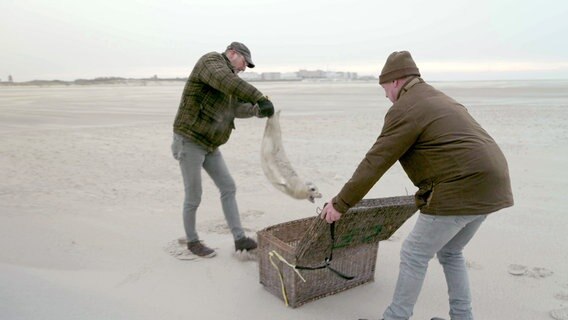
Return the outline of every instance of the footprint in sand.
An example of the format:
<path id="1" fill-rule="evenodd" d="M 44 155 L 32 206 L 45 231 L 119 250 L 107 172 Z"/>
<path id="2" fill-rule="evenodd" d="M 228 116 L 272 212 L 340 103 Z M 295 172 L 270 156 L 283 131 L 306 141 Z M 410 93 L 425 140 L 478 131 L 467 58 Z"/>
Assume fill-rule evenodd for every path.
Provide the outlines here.
<path id="1" fill-rule="evenodd" d="M 508 273 L 517 276 L 521 276 L 526 274 L 528 269 L 526 266 L 522 265 L 514 264 L 512 264 L 508 266 Z"/>
<path id="2" fill-rule="evenodd" d="M 560 308 L 562 309 L 551 310 L 550 315 L 553 319 L 560 320 L 568 320 L 568 308 Z M 560 291 L 555 294 L 554 297 L 555 298 L 562 301 L 568 301 L 568 290 L 564 290 L 568 288 L 568 284 L 565 285 L 561 287 L 564 289 Z"/>
<path id="3" fill-rule="evenodd" d="M 481 265 L 475 262 L 470 260 L 466 260 L 466 266 L 468 269 L 477 270 L 481 270 L 484 268 Z"/>
<path id="4" fill-rule="evenodd" d="M 545 278 L 550 276 L 554 274 L 554 272 L 545 268 L 539 267 L 535 267 L 530 270 L 527 266 L 515 264 L 508 265 L 508 272 L 513 275 L 518 276 L 524 276 L 537 279 Z M 568 308 L 563 308 L 550 311 L 550 315 L 553 319 L 558 320 L 568 320 Z M 559 300 L 568 301 L 568 291 L 564 290 L 556 293 L 554 297 Z"/>
<path id="5" fill-rule="evenodd" d="M 568 301 L 568 291 L 562 290 L 564 291 L 557 292 L 554 296 L 555 298 L 559 300 Z"/>
<path id="6" fill-rule="evenodd" d="M 540 267 L 535 267 L 528 271 L 527 276 L 531 277 L 532 278 L 545 278 L 550 276 L 554 274 L 554 272 L 548 269 Z"/>
<path id="7" fill-rule="evenodd" d="M 227 223 L 224 219 L 214 220 L 209 222 L 204 225 L 204 227 L 207 232 L 219 234 L 229 234 L 230 230 Z M 264 211 L 254 210 L 248 210 L 241 213 L 241 217 L 244 223 L 251 224 L 260 217 L 264 215 Z M 247 233 L 256 233 L 257 230 L 253 229 L 254 228 L 243 227 L 243 230 Z"/>
<path id="8" fill-rule="evenodd" d="M 221 235 L 230 234 L 230 230 L 225 220 L 217 220 L 207 223 L 204 227 L 205 231 L 210 233 L 223 234 Z M 256 233 L 256 230 L 250 228 L 244 227 L 243 226 L 243 230 L 247 233 Z"/>
<path id="9" fill-rule="evenodd" d="M 544 278 L 548 277 L 554 274 L 554 272 L 548 269 L 540 267 L 534 267 L 530 270 L 527 266 L 516 264 L 512 264 L 508 266 L 508 273 L 512 275 L 519 276 L 524 276 L 537 279 Z"/>
<path id="10" fill-rule="evenodd" d="M 563 309 L 559 309 L 551 311 L 550 314 L 551 317 L 556 320 L 568 320 L 568 308 L 561 308 Z"/>
<path id="11" fill-rule="evenodd" d="M 200 258 L 190 252 L 187 248 L 187 241 L 185 237 L 181 237 L 176 240 L 171 241 L 165 246 L 163 248 L 165 252 L 179 260 L 196 260 Z M 213 248 L 216 249 L 218 248 Z"/>
<path id="12" fill-rule="evenodd" d="M 245 219 L 250 218 L 255 218 L 263 216 L 265 214 L 263 211 L 255 210 L 248 210 L 242 213 L 241 212 L 241 216 Z"/>
<path id="13" fill-rule="evenodd" d="M 225 220 L 215 220 L 205 223 L 203 226 L 206 232 L 220 234 L 229 234 L 230 230 Z"/>

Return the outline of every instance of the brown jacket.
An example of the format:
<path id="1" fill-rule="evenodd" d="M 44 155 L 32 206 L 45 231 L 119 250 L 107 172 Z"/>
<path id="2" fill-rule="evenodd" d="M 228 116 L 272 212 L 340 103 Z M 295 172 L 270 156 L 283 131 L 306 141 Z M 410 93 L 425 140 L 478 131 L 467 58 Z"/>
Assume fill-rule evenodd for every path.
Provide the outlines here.
<path id="1" fill-rule="evenodd" d="M 186 83 L 173 127 L 174 132 L 186 137 L 207 149 L 212 150 L 227 142 L 234 127 L 234 118 L 239 117 L 253 116 L 253 104 L 262 98 L 263 94 L 254 87 L 234 74 L 232 66 L 226 55 L 214 52 L 203 55 L 195 66 Z M 248 115 L 241 116 L 243 107 L 249 110 Z"/>
<path id="2" fill-rule="evenodd" d="M 344 213 L 364 197 L 370 189 L 391 166 L 398 160 L 413 183 L 419 188 L 415 196 L 416 202 L 422 213 L 434 215 L 464 215 L 487 214 L 513 205 L 513 200 L 507 162 L 500 148 L 487 132 L 473 119 L 464 106 L 427 84 L 421 78 L 413 78 L 408 81 L 400 92 L 399 98 L 387 112 L 382 132 L 354 173 L 352 177 L 333 200 L 334 207 L 339 211 Z"/>

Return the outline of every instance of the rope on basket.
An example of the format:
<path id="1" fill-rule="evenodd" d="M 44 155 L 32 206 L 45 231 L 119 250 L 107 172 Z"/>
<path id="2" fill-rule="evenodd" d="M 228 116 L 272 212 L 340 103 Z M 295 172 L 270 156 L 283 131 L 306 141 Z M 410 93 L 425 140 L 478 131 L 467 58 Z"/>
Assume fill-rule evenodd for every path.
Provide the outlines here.
<path id="1" fill-rule="evenodd" d="M 289 306 L 288 298 L 283 276 L 282 272 L 278 266 L 273 259 L 275 256 L 282 262 L 286 265 L 293 269 L 303 282 L 307 282 L 298 270 L 310 270 L 327 269 L 329 270 L 338 276 L 346 280 L 351 280 L 355 278 L 354 276 L 349 276 L 344 274 L 333 268 L 332 268 L 330 264 L 333 258 L 333 248 L 335 241 L 335 222 L 330 224 L 331 248 L 329 257 L 326 257 L 323 265 L 315 267 L 311 267 L 294 265 L 290 263 L 283 257 L 279 253 L 274 250 L 269 252 L 269 259 L 273 267 L 277 270 L 279 277 L 281 285 L 281 290 L 284 301 L 286 306 Z"/>
<path id="2" fill-rule="evenodd" d="M 274 250 L 273 250 L 269 252 L 269 259 L 274 268 L 277 270 L 280 279 L 282 295 L 285 302 L 285 305 L 288 306 L 289 304 L 286 290 L 282 273 L 280 269 L 277 264 L 273 261 L 273 257 L 275 256 L 281 261 L 285 264 L 292 268 L 298 275 L 303 282 L 307 282 L 296 268 L 297 267 L 293 265 L 284 259 L 279 253 Z"/>
<path id="3" fill-rule="evenodd" d="M 331 267 L 331 262 L 333 258 L 333 250 L 335 242 L 335 221 L 328 225 L 330 226 L 331 248 L 329 256 L 325 258 L 323 265 L 316 267 L 299 266 L 295 266 L 296 269 L 305 270 L 310 270 L 327 269 L 329 270 L 338 276 L 346 280 L 351 280 L 356 277 L 347 275 L 346 275 L 339 271 Z"/>

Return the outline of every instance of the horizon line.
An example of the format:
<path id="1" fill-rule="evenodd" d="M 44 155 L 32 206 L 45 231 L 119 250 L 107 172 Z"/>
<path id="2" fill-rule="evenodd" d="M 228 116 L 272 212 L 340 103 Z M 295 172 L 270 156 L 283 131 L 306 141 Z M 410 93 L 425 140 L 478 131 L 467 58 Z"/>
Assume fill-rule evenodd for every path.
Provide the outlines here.
<path id="1" fill-rule="evenodd" d="M 90 82 L 135 81 L 187 81 L 188 76 L 182 77 L 139 77 L 132 77 L 108 76 L 107 77 L 79 78 L 72 80 L 50 79 L 36 79 L 24 81 L 0 81 L 0 85 L 21 84 L 32 84 L 38 82 L 53 83 L 57 83 L 82 84 L 79 82 Z M 244 81 L 251 82 L 286 82 L 317 81 L 341 82 L 358 81 L 367 81 L 378 80 L 379 78 L 375 76 L 364 75 L 359 77 L 350 79 L 336 78 L 307 78 L 285 79 L 243 79 Z M 495 79 L 440 79 L 430 80 L 424 79 L 428 82 L 478 82 L 501 81 L 567 81 L 568 77 L 564 78 L 544 78 L 519 78 L 509 79 L 505 78 Z"/>

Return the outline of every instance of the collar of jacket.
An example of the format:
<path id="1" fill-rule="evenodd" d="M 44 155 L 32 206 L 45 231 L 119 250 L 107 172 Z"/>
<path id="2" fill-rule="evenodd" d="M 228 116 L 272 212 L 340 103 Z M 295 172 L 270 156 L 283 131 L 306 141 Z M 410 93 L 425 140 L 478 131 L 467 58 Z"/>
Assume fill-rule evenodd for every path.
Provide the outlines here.
<path id="1" fill-rule="evenodd" d="M 222 55 L 226 62 L 228 66 L 232 71 L 234 74 L 235 72 L 234 66 L 231 63 L 229 59 L 226 55 L 225 53 L 220 54 Z"/>
<path id="2" fill-rule="evenodd" d="M 397 99 L 397 100 L 415 85 L 419 83 L 423 83 L 424 81 L 422 78 L 418 77 L 414 77 L 407 80 L 407 81 L 402 87 L 398 94 Z"/>

